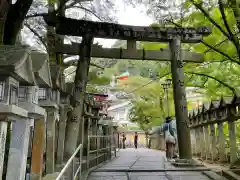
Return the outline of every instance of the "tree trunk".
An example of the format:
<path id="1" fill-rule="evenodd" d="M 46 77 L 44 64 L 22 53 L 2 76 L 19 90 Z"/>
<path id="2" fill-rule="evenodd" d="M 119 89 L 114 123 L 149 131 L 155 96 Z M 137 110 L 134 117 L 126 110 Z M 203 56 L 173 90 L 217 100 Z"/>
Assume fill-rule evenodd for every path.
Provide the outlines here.
<path id="1" fill-rule="evenodd" d="M 93 39 L 92 37 L 83 37 L 81 44 L 80 51 L 80 60 L 78 61 L 78 65 L 76 71 L 74 86 L 73 96 L 74 100 L 71 103 L 71 104 L 73 108 L 72 114 L 73 116 L 72 120 L 68 122 L 68 127 L 66 135 L 65 152 L 65 156 L 68 158 L 72 157 L 71 156 L 74 152 L 77 146 L 79 130 L 79 126 L 84 124 L 80 122 L 84 119 L 82 119 L 84 100 L 84 96 L 86 87 L 89 68 L 89 67 L 91 56 L 90 57 L 91 51 L 91 47 Z"/>
<path id="2" fill-rule="evenodd" d="M 0 3 L 0 45 L 3 44 L 4 38 L 4 28 L 7 17 L 7 15 L 10 5 L 8 1 L 9 0 L 1 0 Z"/>
<path id="3" fill-rule="evenodd" d="M 47 26 L 47 49 L 49 57 L 49 61 L 51 65 L 58 64 L 57 61 L 56 63 L 57 57 L 55 51 L 56 40 L 56 36 L 55 27 L 51 26 Z M 53 12 L 54 14 L 55 7 L 55 3 L 51 2 L 53 1 L 48 0 L 48 13 L 50 16 Z"/>
<path id="4" fill-rule="evenodd" d="M 14 4 L 9 6 L 9 3 L 7 6 L 4 2 L 0 4 L 0 15 L 4 14 L 6 17 L 6 19 L 2 19 L 3 25 L 0 19 L 0 33 L 3 33 L 3 44 L 8 45 L 14 45 L 16 41 L 18 34 L 22 27 L 22 24 L 29 9 L 33 1 L 34 0 L 19 0 Z M 8 0 L 3 0 L 6 1 Z"/>

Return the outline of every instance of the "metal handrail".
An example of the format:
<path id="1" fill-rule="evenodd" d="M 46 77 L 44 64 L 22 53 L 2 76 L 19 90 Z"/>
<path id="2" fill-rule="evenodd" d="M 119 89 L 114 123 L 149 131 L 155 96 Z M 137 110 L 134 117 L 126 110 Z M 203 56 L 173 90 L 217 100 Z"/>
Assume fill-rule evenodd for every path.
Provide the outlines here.
<path id="1" fill-rule="evenodd" d="M 72 165 L 71 178 L 71 180 L 76 180 L 74 179 L 78 176 L 80 180 L 81 176 L 82 160 L 82 152 L 83 146 L 81 143 L 77 148 L 73 154 L 69 159 L 64 167 L 61 171 L 56 179 L 57 180 L 61 180 L 61 179 L 66 172 L 70 166 L 71 165 Z M 79 166 L 77 170 L 76 169 L 76 173 L 74 168 L 75 166 L 75 158 L 79 151 L 80 151 L 79 156 Z"/>

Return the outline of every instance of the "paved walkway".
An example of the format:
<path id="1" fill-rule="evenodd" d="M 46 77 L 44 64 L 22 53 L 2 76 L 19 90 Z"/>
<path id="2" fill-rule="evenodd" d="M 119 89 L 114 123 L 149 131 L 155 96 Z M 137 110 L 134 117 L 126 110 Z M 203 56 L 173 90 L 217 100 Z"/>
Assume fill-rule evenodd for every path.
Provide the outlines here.
<path id="1" fill-rule="evenodd" d="M 89 176 L 88 180 L 210 180 L 200 172 L 201 169 L 181 168 L 177 168 L 171 165 L 171 163 L 167 162 L 165 156 L 164 152 L 157 151 L 149 149 L 137 149 L 137 150 L 129 148 L 130 149 L 120 150 L 117 155 L 117 158 L 92 172 Z"/>

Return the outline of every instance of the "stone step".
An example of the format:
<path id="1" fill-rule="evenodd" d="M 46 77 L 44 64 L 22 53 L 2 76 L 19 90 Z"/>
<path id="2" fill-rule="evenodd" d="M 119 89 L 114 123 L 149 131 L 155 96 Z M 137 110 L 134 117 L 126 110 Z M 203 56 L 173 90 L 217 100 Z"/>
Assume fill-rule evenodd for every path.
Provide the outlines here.
<path id="1" fill-rule="evenodd" d="M 223 176 L 227 178 L 227 179 L 234 180 L 240 180 L 240 176 L 233 172 L 228 170 L 223 170 L 222 172 Z"/>
<path id="2" fill-rule="evenodd" d="M 200 164 L 195 164 L 180 162 L 172 162 L 171 164 L 177 167 L 204 167 L 204 165 Z"/>
<path id="3" fill-rule="evenodd" d="M 118 167 L 110 169 L 105 169 L 104 167 L 102 168 L 96 169 L 95 172 L 190 172 L 188 171 L 192 172 L 196 171 L 194 172 L 211 171 L 209 170 L 211 169 L 202 167 L 194 168 L 176 168 L 164 169 L 166 168 L 162 169 L 151 169 L 153 168 L 145 169 L 137 169 L 121 168 L 121 169 Z"/>
<path id="4" fill-rule="evenodd" d="M 43 178 L 42 180 L 56 180 L 57 176 L 58 178 L 59 172 L 54 172 L 56 173 L 48 174 L 44 177 Z M 61 180 L 67 180 L 66 177 L 62 177 Z"/>
<path id="5" fill-rule="evenodd" d="M 201 173 L 203 173 L 203 174 L 212 180 L 228 180 L 226 178 L 212 171 L 205 171 Z"/>

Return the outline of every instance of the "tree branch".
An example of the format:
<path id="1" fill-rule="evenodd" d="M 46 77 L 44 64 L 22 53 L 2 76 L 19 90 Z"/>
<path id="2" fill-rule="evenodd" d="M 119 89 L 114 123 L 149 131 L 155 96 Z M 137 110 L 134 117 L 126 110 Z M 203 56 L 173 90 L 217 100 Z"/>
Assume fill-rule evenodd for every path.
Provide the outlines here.
<path id="1" fill-rule="evenodd" d="M 225 39 L 217 44 L 213 46 L 213 47 L 217 48 L 215 47 L 219 46 L 229 40 L 227 37 L 226 39 Z M 203 52 L 206 53 L 214 49 L 210 48 L 207 50 Z M 238 32 L 233 35 L 236 36 L 240 33 Z"/>
<path id="2" fill-rule="evenodd" d="M 211 50 L 213 50 L 224 56 L 229 59 L 229 60 L 238 64 L 239 66 L 240 64 L 240 62 L 232 58 L 227 54 L 226 53 L 221 51 L 214 47 L 220 45 L 218 44 L 214 46 L 211 45 L 202 40 L 200 42 L 209 48 L 208 50 L 203 53 L 206 53 Z M 167 21 L 178 27 L 179 27 L 183 28 L 181 27 L 183 26 L 179 25 L 172 20 L 173 21 L 169 20 Z M 225 39 L 228 40 L 230 39 Z"/>
<path id="3" fill-rule="evenodd" d="M 80 5 L 81 6 L 74 6 L 70 8 L 78 8 L 86 11 L 87 12 L 88 12 L 93 15 L 101 21 L 103 21 L 102 18 L 95 13 L 91 11 L 91 10 Z"/>
<path id="4" fill-rule="evenodd" d="M 240 64 L 240 62 L 234 59 L 224 52 L 223 52 L 219 50 L 213 46 L 209 45 L 209 44 L 202 40 L 200 42 L 206 46 L 212 49 L 222 55 L 229 59 L 229 60 L 238 64 L 239 66 Z"/>
<path id="5" fill-rule="evenodd" d="M 36 17 L 40 17 L 45 16 L 49 13 L 37 13 L 35 14 L 31 14 L 26 16 L 25 19 L 33 18 Z"/>
<path id="6" fill-rule="evenodd" d="M 47 51 L 47 46 L 45 42 L 41 36 L 32 28 L 31 27 L 28 23 L 25 22 L 24 24 L 35 36 L 39 39 L 46 49 Z"/>
<path id="7" fill-rule="evenodd" d="M 64 5 L 63 5 L 62 5 L 56 10 L 51 13 L 57 14 L 60 13 L 64 8 L 64 10 L 72 8 L 78 3 L 77 1 L 73 1 L 72 3 L 67 6 L 65 6 L 65 4 L 70 0 L 66 0 Z M 48 13 L 38 13 L 34 14 L 31 14 L 26 16 L 25 19 L 37 17 L 40 17 L 48 15 Z"/>
<path id="8" fill-rule="evenodd" d="M 201 5 L 194 2 L 194 0 L 190 0 L 195 7 L 202 12 L 207 19 L 215 26 L 230 40 L 232 41 L 232 40 L 228 33 L 217 23 L 214 19 L 210 17 L 209 13 L 205 11 Z"/>
<path id="9" fill-rule="evenodd" d="M 218 79 L 217 78 L 206 74 L 194 72 L 186 72 L 184 73 L 191 74 L 202 76 L 207 77 L 216 81 L 226 87 L 231 90 L 233 94 L 236 94 L 236 90 L 232 87 L 224 82 Z"/>
<path id="10" fill-rule="evenodd" d="M 138 87 L 133 90 L 129 92 L 127 92 L 127 95 L 132 93 L 140 89 L 145 87 L 154 82 L 156 81 L 154 80 L 152 80 L 147 83 Z M 167 72 L 169 73 L 166 73 L 156 79 L 156 80 L 159 79 L 160 79 L 170 74 L 171 74 L 171 72 Z"/>
<path id="11" fill-rule="evenodd" d="M 227 1 L 231 8 L 234 14 L 236 20 L 238 31 L 240 31 L 240 14 L 239 7 L 240 3 L 236 0 L 232 0 L 230 1 L 231 0 Z"/>
<path id="12" fill-rule="evenodd" d="M 234 44 L 237 51 L 239 55 L 239 60 L 240 58 L 240 56 L 239 52 L 240 54 L 239 42 L 238 38 L 235 37 L 231 30 L 227 21 L 227 20 L 224 10 L 224 6 L 222 0 L 218 0 L 219 7 L 222 17 L 224 24 L 231 38 L 233 43 Z"/>

